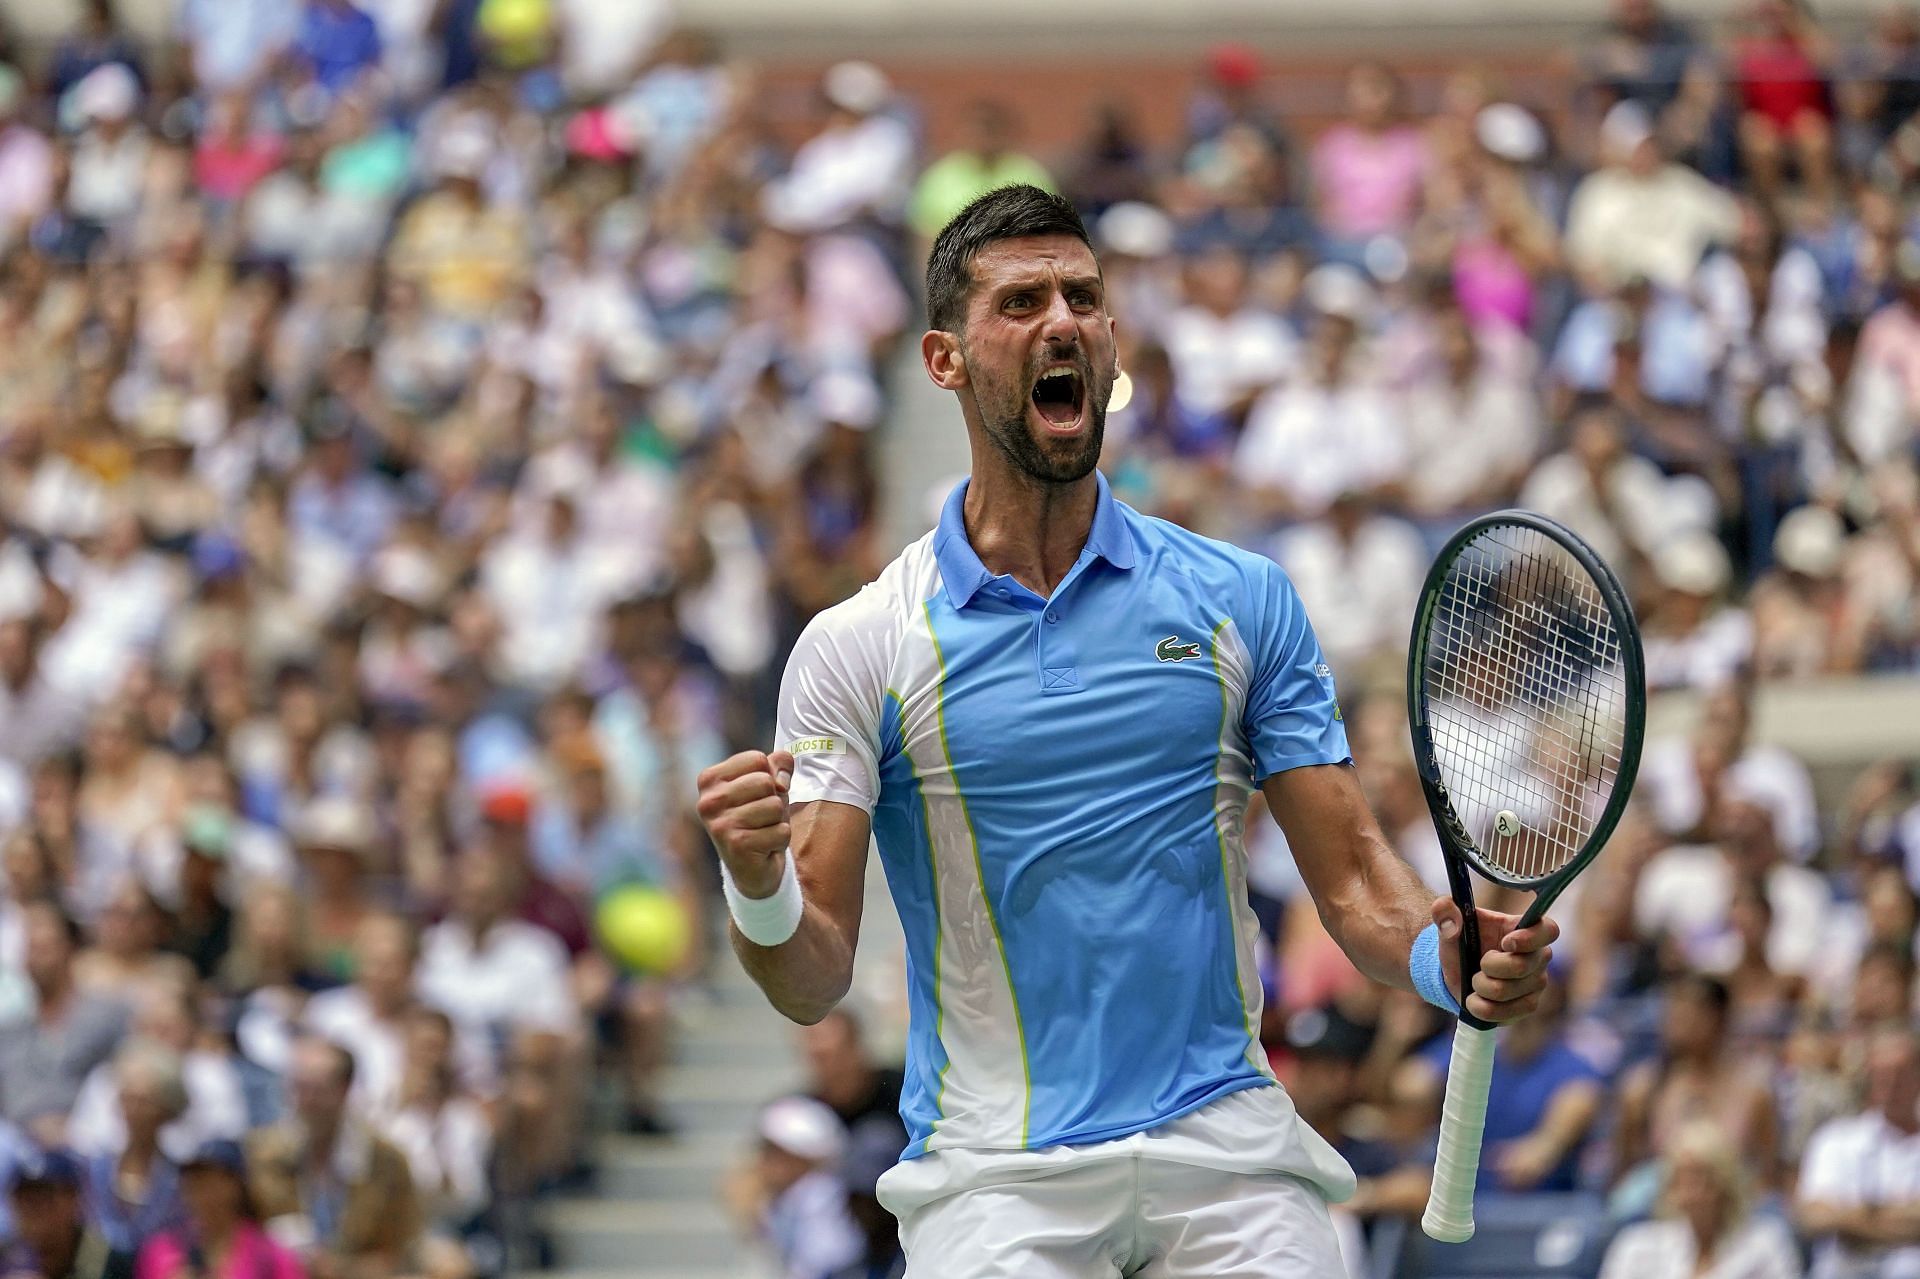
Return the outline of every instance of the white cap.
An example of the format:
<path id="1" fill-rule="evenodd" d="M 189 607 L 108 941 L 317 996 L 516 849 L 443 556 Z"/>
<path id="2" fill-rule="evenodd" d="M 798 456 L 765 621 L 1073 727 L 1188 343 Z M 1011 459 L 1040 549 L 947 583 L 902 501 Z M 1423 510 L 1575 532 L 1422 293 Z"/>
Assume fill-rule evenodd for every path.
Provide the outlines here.
<path id="1" fill-rule="evenodd" d="M 1658 580 L 1669 589 L 1695 595 L 1708 596 L 1716 595 L 1725 588 L 1731 578 L 1731 565 L 1726 551 L 1718 539 L 1707 533 L 1695 531 L 1681 534 L 1662 545 L 1654 554 L 1653 565 Z"/>
<path id="2" fill-rule="evenodd" d="M 1156 207 L 1140 201 L 1124 201 L 1111 206 L 1096 222 L 1096 235 L 1105 248 L 1113 253 L 1136 258 L 1158 258 L 1169 252 L 1174 240 L 1174 226 L 1168 215 Z"/>
<path id="3" fill-rule="evenodd" d="M 470 117 L 450 123 L 434 145 L 433 163 L 435 171 L 441 176 L 476 180 L 484 173 L 494 148 L 491 130 L 478 119 Z"/>
<path id="4" fill-rule="evenodd" d="M 1475 135 L 1480 145 L 1490 154 L 1513 163 L 1528 164 L 1540 159 L 1546 149 L 1546 134 L 1539 121 L 1530 112 L 1514 104 L 1502 102 L 1485 106 L 1475 117 Z"/>
<path id="5" fill-rule="evenodd" d="M 427 608 L 439 597 L 441 586 L 440 575 L 430 557 L 416 546 L 393 545 L 382 550 L 373 558 L 370 574 L 373 588 L 376 593 L 418 608 Z"/>
<path id="6" fill-rule="evenodd" d="M 1600 125 L 1600 140 L 1604 148 L 1624 157 L 1653 136 L 1653 120 L 1643 105 L 1631 100 L 1623 100 L 1609 110 Z"/>
<path id="7" fill-rule="evenodd" d="M 1794 510 L 1782 520 L 1774 540 L 1774 556 L 1787 569 L 1812 577 L 1830 576 L 1840 565 L 1845 539 L 1844 530 L 1838 515 L 1824 507 L 1808 505 Z"/>
<path id="8" fill-rule="evenodd" d="M 838 1160 L 846 1149 L 847 1133 L 835 1112 L 821 1102 L 810 1097 L 794 1096 L 777 1100 L 766 1107 L 760 1117 L 759 1135 L 765 1142 L 799 1158 L 818 1163 L 830 1163 Z"/>
<path id="9" fill-rule="evenodd" d="M 857 114 L 866 115 L 880 108 L 890 95 L 891 85 L 885 73 L 868 61 L 850 60 L 837 63 L 826 72 L 822 88 L 828 101 L 838 108 Z"/>
<path id="10" fill-rule="evenodd" d="M 811 405 L 821 420 L 863 430 L 869 430 L 878 423 L 881 411 L 881 396 L 872 379 L 863 373 L 842 369 L 824 373 L 815 379 L 810 389 Z"/>
<path id="11" fill-rule="evenodd" d="M 1358 324 L 1364 324 L 1371 315 L 1375 304 L 1375 291 L 1359 270 L 1343 264 L 1325 264 L 1310 271 L 1303 283 L 1303 294 L 1314 309 L 1324 314 L 1346 318 Z"/>
<path id="12" fill-rule="evenodd" d="M 124 120 L 132 114 L 138 101 L 139 85 L 132 71 L 123 64 L 115 62 L 103 64 L 87 74 L 73 89 L 75 107 L 81 117 L 90 120 Z"/>
<path id="13" fill-rule="evenodd" d="M 364 853 L 372 841 L 371 823 L 362 807 L 344 796 L 328 795 L 311 800 L 300 813 L 294 827 L 295 843 L 307 847 L 340 849 L 358 854 Z"/>

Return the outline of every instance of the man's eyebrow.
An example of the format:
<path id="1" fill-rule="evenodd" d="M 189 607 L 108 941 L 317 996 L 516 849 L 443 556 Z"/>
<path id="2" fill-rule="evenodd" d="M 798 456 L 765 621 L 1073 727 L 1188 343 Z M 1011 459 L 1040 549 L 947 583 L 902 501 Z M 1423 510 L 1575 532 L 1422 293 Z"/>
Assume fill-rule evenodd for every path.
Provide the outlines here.
<path id="1" fill-rule="evenodd" d="M 1003 295 L 1048 287 L 1052 281 L 1051 276 L 1037 275 L 1004 281 L 994 287 L 992 293 Z M 1098 275 L 1075 275 L 1061 278 L 1060 282 L 1062 289 L 1103 287 L 1103 279 Z"/>

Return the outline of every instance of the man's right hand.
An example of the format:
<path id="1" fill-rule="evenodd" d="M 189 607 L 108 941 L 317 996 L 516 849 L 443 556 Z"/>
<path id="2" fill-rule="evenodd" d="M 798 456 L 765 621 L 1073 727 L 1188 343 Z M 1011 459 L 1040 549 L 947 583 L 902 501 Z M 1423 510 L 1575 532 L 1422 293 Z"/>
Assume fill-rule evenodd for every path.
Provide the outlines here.
<path id="1" fill-rule="evenodd" d="M 787 799 L 794 762 L 790 752 L 741 752 L 700 772 L 697 811 L 738 891 L 751 899 L 773 896 L 784 873 L 784 855 L 791 837 Z"/>

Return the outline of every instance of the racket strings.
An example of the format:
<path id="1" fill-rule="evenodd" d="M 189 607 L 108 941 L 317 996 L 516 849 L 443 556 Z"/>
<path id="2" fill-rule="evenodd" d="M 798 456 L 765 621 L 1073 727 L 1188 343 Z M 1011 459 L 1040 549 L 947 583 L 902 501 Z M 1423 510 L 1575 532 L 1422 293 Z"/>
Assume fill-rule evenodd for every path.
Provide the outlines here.
<path id="1" fill-rule="evenodd" d="M 1464 828 L 1487 862 L 1514 880 L 1542 879 L 1580 854 L 1618 777 L 1626 733 L 1627 696 L 1621 637 L 1606 602 L 1584 568 L 1553 539 L 1533 529 L 1494 526 L 1473 539 L 1457 556 L 1439 590 L 1424 660 L 1435 761 Z"/>

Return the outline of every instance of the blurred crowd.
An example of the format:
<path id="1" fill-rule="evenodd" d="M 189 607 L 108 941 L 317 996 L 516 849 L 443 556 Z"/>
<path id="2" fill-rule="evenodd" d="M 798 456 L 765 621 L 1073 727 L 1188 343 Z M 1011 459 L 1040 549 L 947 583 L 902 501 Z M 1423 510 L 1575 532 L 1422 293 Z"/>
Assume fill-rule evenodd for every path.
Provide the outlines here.
<path id="1" fill-rule="evenodd" d="M 1919 670 L 1920 20 L 1903 8 L 1834 32 L 1788 0 L 1749 2 L 1713 29 L 1629 0 L 1544 79 L 1514 88 L 1483 67 L 1412 86 L 1372 63 L 1311 104 L 1242 45 L 1208 53 L 1175 145 L 1159 145 L 1126 101 L 1103 105 L 1078 144 L 1036 156 L 1003 102 L 968 107 L 947 154 L 929 154 L 912 87 L 848 61 L 797 97 L 649 0 L 174 0 L 168 41 L 136 41 L 104 0 L 48 48 L 0 38 L 0 1177 L 3 1274 L 487 1275 L 544 1258 L 530 1204 L 590 1177 L 589 1131 L 672 1132 L 658 1089 L 678 1006 L 698 998 L 716 960 L 713 865 L 689 805 L 701 766 L 765 737 L 784 651 L 803 624 L 885 563 L 878 459 L 926 242 L 974 193 L 1015 180 L 1061 189 L 1086 213 L 1119 316 L 1127 401 L 1110 415 L 1106 469 L 1125 500 L 1274 555 L 1294 577 L 1341 683 L 1358 765 L 1386 828 L 1432 884 L 1443 883 L 1398 704 L 1407 621 L 1431 551 L 1465 517 L 1519 503 L 1582 531 L 1622 573 L 1644 622 L 1650 683 L 1699 696 L 1697 725 L 1649 745 L 1638 805 L 1600 866 L 1562 906 L 1561 1001 L 1501 1045 L 1484 1192 L 1604 1191 L 1622 1232 L 1608 1274 L 1892 1276 L 1920 1268 L 1920 1062 L 1911 1033 L 1920 852 L 1919 750 L 1817 788 L 1808 763 L 1751 733 L 1755 701 L 1786 681 Z M 1259 820 L 1252 882 L 1269 945 L 1266 1041 L 1300 1106 L 1362 1173 L 1344 1221 L 1354 1248 L 1423 1201 L 1447 1035 L 1423 1005 L 1365 984 L 1322 933 L 1277 832 Z M 898 1149 L 887 1080 L 850 1015 L 804 1032 L 814 1095 L 771 1105 L 726 1198 L 797 1279 L 895 1274 L 899 1261 L 870 1185 Z M 683 919 L 673 944 L 623 945 L 605 905 L 639 889 Z"/>

